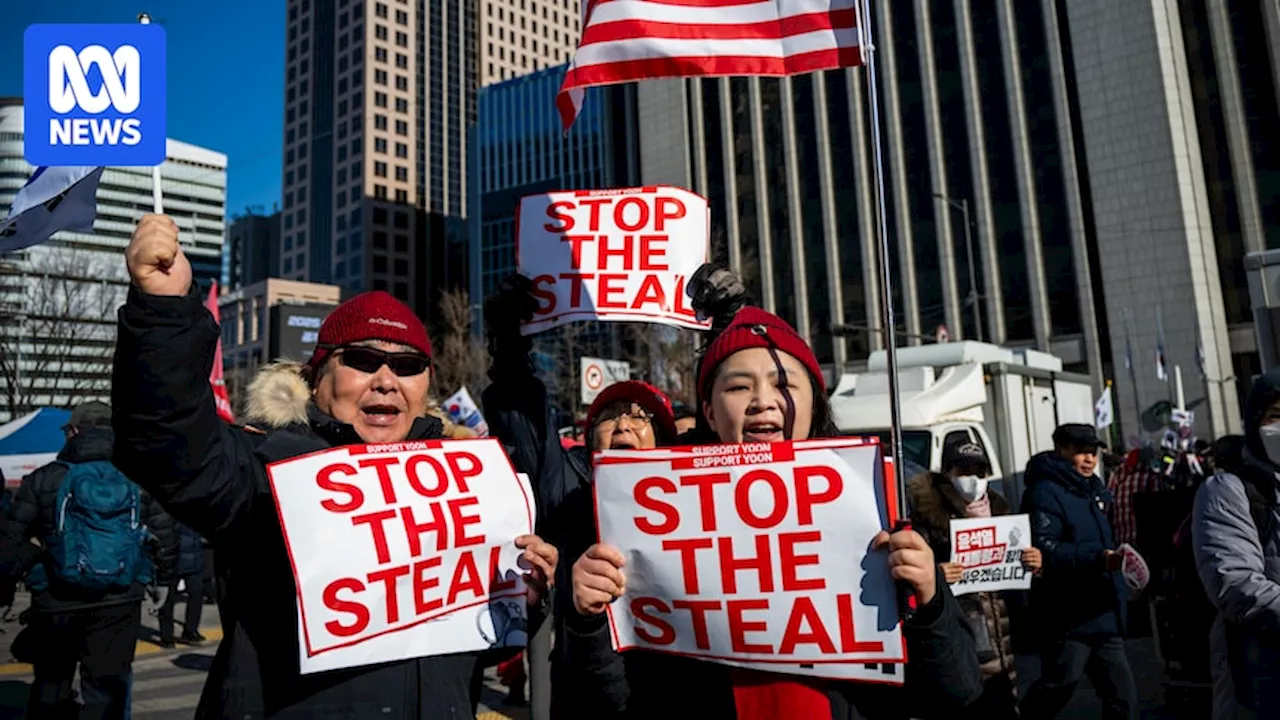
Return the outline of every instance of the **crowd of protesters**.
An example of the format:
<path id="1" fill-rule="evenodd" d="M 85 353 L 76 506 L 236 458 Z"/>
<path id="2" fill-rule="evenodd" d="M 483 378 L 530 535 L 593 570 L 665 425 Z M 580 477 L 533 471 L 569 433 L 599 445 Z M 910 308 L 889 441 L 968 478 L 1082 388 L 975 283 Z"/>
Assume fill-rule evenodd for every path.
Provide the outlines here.
<path id="1" fill-rule="evenodd" d="M 914 598 L 915 611 L 902 622 L 909 661 L 902 686 L 818 680 L 642 651 L 615 652 L 603 610 L 623 594 L 629 570 L 619 549 L 598 542 L 592 497 L 593 451 L 729 443 L 768 443 L 836 437 L 824 376 L 811 347 L 786 321 L 752 304 L 738 276 L 707 265 L 690 282 L 693 308 L 711 323 L 696 361 L 696 403 L 674 408 L 663 389 L 635 379 L 608 386 L 590 404 L 577 437 L 562 435 L 552 420 L 547 390 L 533 368 L 531 338 L 520 330 L 538 306 L 529 279 L 516 275 L 505 280 L 483 306 L 492 380 L 481 400 L 486 419 L 517 471 L 528 475 L 538 503 L 536 532 L 516 539 L 528 571 L 530 623 L 552 622 L 551 713 L 552 718 L 718 718 L 723 720 L 1056 717 L 1088 676 L 1107 718 L 1137 718 L 1137 693 L 1123 645 L 1134 586 L 1126 584 L 1125 547 L 1138 540 L 1131 507 L 1149 487 L 1129 462 L 1107 487 L 1097 469 L 1103 444 L 1091 426 L 1063 425 L 1053 433 L 1054 449 L 1030 459 L 1023 498 L 1005 498 L 990 487 L 992 463 L 977 443 L 944 447 L 940 469 L 908 480 L 911 528 L 879 533 L 870 551 L 885 553 L 893 578 Z M 0 542 L 0 576 L 9 592 L 21 580 L 33 594 L 27 630 L 35 672 L 28 717 L 128 718 L 134 645 L 146 587 L 161 610 L 161 644 L 198 643 L 205 543 L 212 546 L 222 635 L 196 715 L 202 718 L 461 718 L 476 713 L 479 669 L 499 662 L 513 702 L 524 701 L 520 659 L 483 652 L 433 656 L 312 674 L 299 671 L 297 590 L 266 470 L 272 462 L 344 445 L 472 436 L 430 401 L 433 353 L 426 328 L 407 306 L 383 292 L 366 292 L 339 305 L 324 321 L 310 362 L 268 364 L 250 384 L 241 426 L 220 420 L 208 382 L 219 330 L 201 301 L 172 219 L 152 214 L 140 222 L 125 256 L 133 286 L 120 313 L 111 405 L 90 402 L 73 413 L 60 459 L 26 477 L 5 514 Z M 1280 475 L 1280 374 L 1259 379 L 1248 401 L 1244 437 L 1199 454 L 1218 472 L 1202 472 L 1176 537 L 1213 619 L 1204 652 L 1213 680 L 1213 718 L 1259 717 L 1280 698 L 1280 555 L 1277 479 Z M 1014 504 L 1030 516 L 1033 546 L 1020 560 L 1034 577 L 1030 593 L 950 593 L 962 570 L 952 561 L 951 520 L 1006 515 Z M 1030 636 L 1040 659 L 1040 675 L 1021 698 L 1013 645 L 1018 633 Z M 183 586 L 190 597 L 182 635 L 175 638 L 174 598 Z"/>

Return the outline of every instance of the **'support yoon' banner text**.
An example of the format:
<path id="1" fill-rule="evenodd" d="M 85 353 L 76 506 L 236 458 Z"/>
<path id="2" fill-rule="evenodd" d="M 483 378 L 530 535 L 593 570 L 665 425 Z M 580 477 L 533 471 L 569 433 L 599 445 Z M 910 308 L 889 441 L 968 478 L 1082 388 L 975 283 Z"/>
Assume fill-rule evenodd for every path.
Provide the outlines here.
<path id="1" fill-rule="evenodd" d="M 706 199 L 681 188 L 665 186 L 616 190 L 558 192 L 523 197 L 518 208 L 517 255 L 518 271 L 531 279 L 540 305 L 531 322 L 522 325 L 522 334 L 532 334 L 570 322 L 584 320 L 653 322 L 697 329 L 709 328 L 709 322 L 699 322 L 686 294 L 686 282 L 708 258 L 709 211 Z"/>
<path id="2" fill-rule="evenodd" d="M 824 677 L 901 683 L 906 654 L 886 552 L 870 551 L 873 536 L 893 521 L 879 444 L 852 438 L 788 443 L 711 446 L 671 450 L 597 454 L 594 486 L 600 541 L 618 548 L 626 559 L 625 595 L 608 607 L 609 620 L 615 648 L 653 650 L 768 671 Z"/>
<path id="3" fill-rule="evenodd" d="M 1022 564 L 1022 552 L 1030 546 L 1031 538 L 1029 515 L 1022 514 L 979 518 L 952 519 L 950 525 L 952 549 L 951 562 L 958 564 L 963 568 L 962 580 L 950 585 L 954 596 L 979 592 L 1030 589 L 1033 574 Z"/>
<path id="4" fill-rule="evenodd" d="M 514 538 L 534 531 L 534 498 L 527 478 L 517 475 L 496 439 L 412 442 L 343 447 L 275 463 L 267 468 L 298 590 L 300 669 L 305 673 L 425 656 L 484 649 L 500 645 L 524 645 L 525 588 Z"/>

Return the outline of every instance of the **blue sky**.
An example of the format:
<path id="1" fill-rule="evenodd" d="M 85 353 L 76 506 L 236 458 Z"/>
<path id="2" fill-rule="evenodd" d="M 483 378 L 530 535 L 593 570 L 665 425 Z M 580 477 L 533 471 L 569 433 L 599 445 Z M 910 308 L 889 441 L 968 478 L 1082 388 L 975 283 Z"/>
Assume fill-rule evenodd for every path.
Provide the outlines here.
<path id="1" fill-rule="evenodd" d="M 6 4 L 0 28 L 0 96 L 21 96 L 23 83 L 22 60 L 23 31 L 34 23 L 76 23 L 135 22 L 138 12 L 147 12 L 166 29 L 168 66 L 168 136 L 224 153 L 228 156 L 228 214 L 239 212 L 249 205 L 263 205 L 268 210 L 280 199 L 285 0 L 218 0 L 214 2 L 175 0 L 19 0 Z"/>

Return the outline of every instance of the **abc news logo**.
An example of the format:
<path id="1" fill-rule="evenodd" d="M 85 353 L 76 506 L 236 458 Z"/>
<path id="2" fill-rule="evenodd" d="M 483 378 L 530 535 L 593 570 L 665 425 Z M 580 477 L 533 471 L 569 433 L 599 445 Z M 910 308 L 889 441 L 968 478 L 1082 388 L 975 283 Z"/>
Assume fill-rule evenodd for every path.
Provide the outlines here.
<path id="1" fill-rule="evenodd" d="M 165 89 L 166 46 L 163 27 L 149 24 L 112 25 L 30 25 L 24 37 L 24 100 L 25 132 L 24 153 L 29 163 L 40 166 L 141 166 L 162 164 L 166 156 Z"/>
<path id="2" fill-rule="evenodd" d="M 78 52 L 66 45 L 59 45 L 48 54 L 49 86 L 48 103 L 54 114 L 67 115 L 77 110 L 95 116 L 111 108 L 123 116 L 136 112 L 141 103 L 141 58 L 138 49 L 131 45 L 121 45 L 113 53 L 101 45 L 91 45 Z M 137 145 L 142 139 L 140 118 L 63 117 L 50 119 L 50 143 L 54 145 Z M 94 93 L 90 88 L 87 75 L 91 68 L 97 68 L 102 79 L 100 89 Z"/>

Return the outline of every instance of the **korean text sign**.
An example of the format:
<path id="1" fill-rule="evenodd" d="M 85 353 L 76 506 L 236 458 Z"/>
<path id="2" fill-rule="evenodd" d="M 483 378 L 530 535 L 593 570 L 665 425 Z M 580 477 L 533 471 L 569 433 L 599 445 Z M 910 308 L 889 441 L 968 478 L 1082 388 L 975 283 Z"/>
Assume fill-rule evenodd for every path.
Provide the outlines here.
<path id="1" fill-rule="evenodd" d="M 626 559 L 626 594 L 607 609 L 614 643 L 618 650 L 641 648 L 776 672 L 854 679 L 871 663 L 905 663 L 906 655 L 886 553 L 869 550 L 873 537 L 892 520 L 879 445 L 852 439 L 819 442 L 729 445 L 692 448 L 687 452 L 598 454 L 594 482 L 600 541 L 617 547 Z"/>
<path id="2" fill-rule="evenodd" d="M 664 186 L 618 190 L 557 192 L 523 197 L 518 210 L 517 264 L 520 272 L 532 279 L 539 306 L 532 320 L 521 327 L 526 335 L 578 320 L 609 320 L 655 322 L 704 330 L 710 323 L 698 321 L 686 293 L 686 282 L 708 258 L 709 211 L 706 199 L 684 189 Z"/>
<path id="3" fill-rule="evenodd" d="M 486 438 L 341 447 L 272 464 L 268 471 L 298 591 L 300 663 L 304 673 L 431 655 L 485 649 L 495 645 L 524 644 L 525 592 L 515 538 L 534 531 L 534 500 L 527 478 L 516 475 L 498 441 Z"/>
<path id="4" fill-rule="evenodd" d="M 957 595 L 979 592 L 1029 589 L 1033 575 L 1022 563 L 1022 552 L 1030 546 L 1031 537 L 1029 515 L 1022 514 L 979 518 L 952 519 L 950 525 L 952 549 L 951 562 L 958 564 L 964 569 L 961 580 L 951 585 L 953 595 Z"/>

